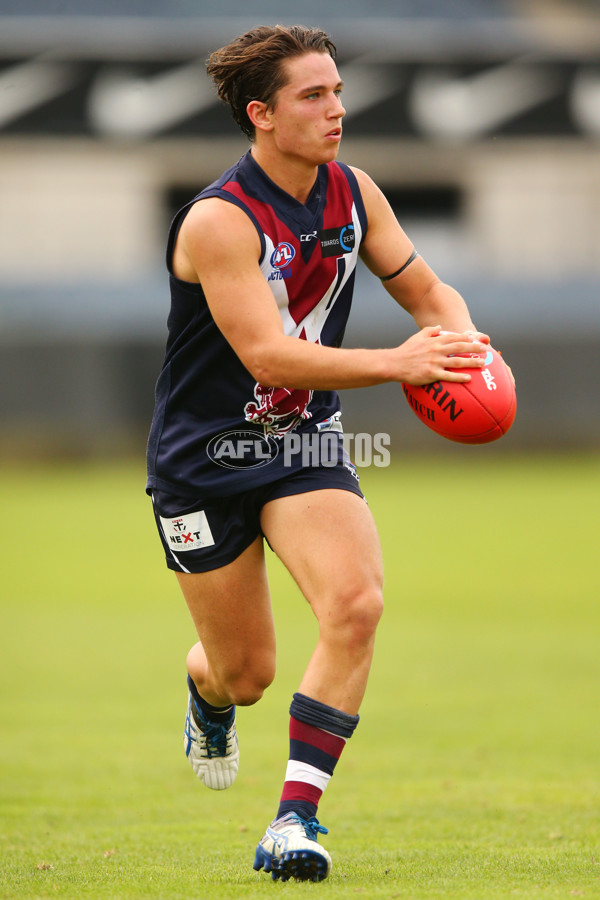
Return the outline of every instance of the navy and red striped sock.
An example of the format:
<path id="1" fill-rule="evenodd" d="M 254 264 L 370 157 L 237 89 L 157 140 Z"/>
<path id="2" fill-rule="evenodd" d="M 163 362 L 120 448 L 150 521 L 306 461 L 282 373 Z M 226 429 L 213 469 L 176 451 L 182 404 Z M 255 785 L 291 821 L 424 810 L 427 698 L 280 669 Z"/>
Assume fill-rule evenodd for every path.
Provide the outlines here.
<path id="1" fill-rule="evenodd" d="M 350 715 L 299 693 L 295 693 L 290 708 L 290 752 L 282 794 L 276 819 L 290 812 L 295 812 L 305 819 L 315 816 L 321 796 L 327 786 L 347 740 L 353 733 L 360 717 Z"/>

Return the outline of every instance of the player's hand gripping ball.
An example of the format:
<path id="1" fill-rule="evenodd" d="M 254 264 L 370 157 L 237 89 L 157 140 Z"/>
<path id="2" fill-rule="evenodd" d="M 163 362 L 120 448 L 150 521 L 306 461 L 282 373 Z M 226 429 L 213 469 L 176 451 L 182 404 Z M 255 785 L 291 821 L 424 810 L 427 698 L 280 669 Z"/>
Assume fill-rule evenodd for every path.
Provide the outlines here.
<path id="1" fill-rule="evenodd" d="M 517 404 L 515 387 L 509 371 L 497 351 L 490 346 L 480 355 L 486 357 L 482 369 L 468 369 L 472 380 L 464 382 L 437 381 L 426 385 L 416 386 L 403 383 L 402 387 L 407 401 L 419 419 L 439 435 L 457 442 L 471 444 L 482 444 L 497 440 L 509 430 L 515 418 Z"/>

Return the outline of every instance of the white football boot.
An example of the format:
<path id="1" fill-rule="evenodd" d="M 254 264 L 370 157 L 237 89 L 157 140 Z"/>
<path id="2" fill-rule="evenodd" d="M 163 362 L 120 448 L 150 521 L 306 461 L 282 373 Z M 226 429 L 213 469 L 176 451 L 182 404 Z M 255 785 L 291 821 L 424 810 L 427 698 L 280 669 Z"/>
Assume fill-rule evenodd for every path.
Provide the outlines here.
<path id="1" fill-rule="evenodd" d="M 327 851 L 317 843 L 317 833 L 327 834 L 327 828 L 320 825 L 315 817 L 305 820 L 293 812 L 290 812 L 271 823 L 257 847 L 253 866 L 256 871 L 263 868 L 265 872 L 269 872 L 274 880 L 287 881 L 290 877 L 300 881 L 321 881 L 326 878 L 331 869 L 331 859 Z"/>
<path id="2" fill-rule="evenodd" d="M 235 723 L 235 707 L 232 708 L 231 716 L 222 723 L 208 722 L 190 694 L 184 732 L 184 747 L 186 755 L 195 773 L 205 786 L 214 790 L 223 790 L 231 786 L 236 778 L 239 766 L 239 749 Z"/>

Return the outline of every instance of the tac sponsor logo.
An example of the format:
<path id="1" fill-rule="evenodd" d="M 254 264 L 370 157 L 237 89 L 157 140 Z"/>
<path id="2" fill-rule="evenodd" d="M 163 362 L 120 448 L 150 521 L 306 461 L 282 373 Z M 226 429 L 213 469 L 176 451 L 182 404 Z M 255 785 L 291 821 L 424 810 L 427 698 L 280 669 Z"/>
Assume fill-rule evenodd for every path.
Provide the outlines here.
<path id="1" fill-rule="evenodd" d="M 345 253 L 349 253 L 355 248 L 355 231 L 353 223 L 351 223 L 338 227 L 321 231 L 319 235 L 321 247 L 322 257 L 330 257 L 334 256 L 339 257 Z"/>
<path id="2" fill-rule="evenodd" d="M 491 391 L 498 389 L 494 377 L 488 369 L 482 369 L 481 373 L 487 389 Z"/>
<path id="3" fill-rule="evenodd" d="M 483 368 L 481 371 L 482 377 L 488 390 L 492 391 L 498 389 L 493 375 L 488 368 Z M 492 352 L 488 351 L 485 358 L 484 363 L 485 366 L 489 366 L 493 360 Z"/>
<path id="4" fill-rule="evenodd" d="M 208 455 L 213 462 L 219 466 L 231 469 L 244 469 L 257 468 L 269 464 L 278 455 L 279 449 L 277 442 L 255 431 L 233 430 L 219 434 L 210 440 L 207 449 Z"/>

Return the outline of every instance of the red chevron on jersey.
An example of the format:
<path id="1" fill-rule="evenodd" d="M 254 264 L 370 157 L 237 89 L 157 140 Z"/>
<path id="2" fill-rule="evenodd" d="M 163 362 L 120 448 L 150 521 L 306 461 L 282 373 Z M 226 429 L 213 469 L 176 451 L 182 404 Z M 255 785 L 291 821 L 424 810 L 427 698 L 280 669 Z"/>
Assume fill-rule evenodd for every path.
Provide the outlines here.
<path id="1" fill-rule="evenodd" d="M 335 323 L 347 318 L 349 308 L 342 311 L 336 305 L 344 306 L 345 288 L 353 279 L 362 232 L 361 222 L 347 171 L 335 162 L 320 168 L 316 187 L 319 194 L 312 211 L 278 188 L 277 202 L 259 200 L 237 179 L 226 182 L 222 189 L 236 197 L 251 215 L 259 232 L 262 249 L 260 267 L 277 303 L 286 335 L 305 339 L 315 343 L 330 343 L 328 336 L 330 330 L 339 331 Z M 282 434 L 292 429 L 303 419 L 310 418 L 311 391 L 269 387 L 256 383 L 253 398 L 244 405 L 245 420 L 263 425 L 266 434 Z"/>

